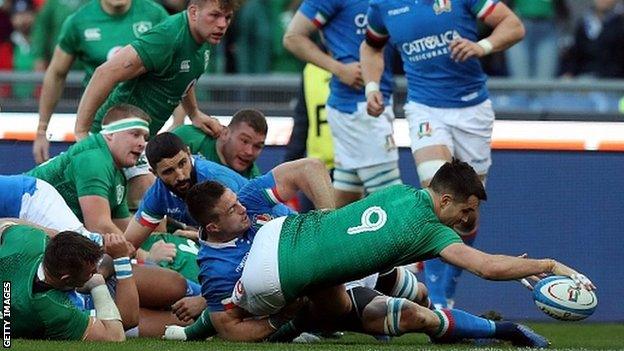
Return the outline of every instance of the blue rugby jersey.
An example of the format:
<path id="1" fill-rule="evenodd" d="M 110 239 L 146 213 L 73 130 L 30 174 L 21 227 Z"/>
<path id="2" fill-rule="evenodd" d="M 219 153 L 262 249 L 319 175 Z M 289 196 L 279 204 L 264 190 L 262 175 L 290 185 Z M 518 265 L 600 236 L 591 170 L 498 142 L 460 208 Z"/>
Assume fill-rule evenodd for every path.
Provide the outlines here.
<path id="1" fill-rule="evenodd" d="M 22 199 L 25 194 L 29 194 L 32 196 L 36 190 L 36 178 L 34 177 L 23 175 L 14 175 L 8 176 L 4 175 L 0 175 L 0 218 L 5 217 L 18 218 L 21 210 Z"/>
<path id="2" fill-rule="evenodd" d="M 155 182 L 148 190 L 144 196 L 139 208 L 135 215 L 136 220 L 146 227 L 155 228 L 165 215 L 170 217 L 185 224 L 194 226 L 198 225 L 188 212 L 188 209 L 183 199 L 176 195 L 167 188 L 163 181 L 157 178 Z M 237 192 L 249 181 L 238 173 L 227 167 L 205 159 L 200 156 L 193 155 L 192 158 L 194 164 L 193 169 L 198 183 L 210 180 L 219 182 L 233 191 Z"/>
<path id="3" fill-rule="evenodd" d="M 483 20 L 492 12 L 498 0 L 382 0 L 371 0 L 367 15 L 368 23 L 366 35 L 368 42 L 378 47 L 387 41 L 401 53 L 408 84 L 408 100 L 439 108 L 457 108 L 477 105 L 487 99 L 486 77 L 477 58 L 472 58 L 464 62 L 451 61 L 449 44 L 454 38 L 461 37 L 477 42 L 477 19 Z"/>
<path id="4" fill-rule="evenodd" d="M 294 212 L 284 213 L 280 211 L 276 212 L 275 209 L 280 207 L 275 205 L 281 202 L 275 188 L 275 182 L 272 172 L 268 173 L 252 180 L 238 192 L 238 200 L 246 208 L 251 224 L 250 228 L 238 238 L 226 243 L 211 243 L 201 240 L 200 250 L 198 254 L 198 262 L 200 269 L 199 280 L 202 286 L 202 295 L 207 301 L 208 308 L 212 312 L 222 311 L 231 306 L 231 297 L 235 284 L 241 277 L 247 256 L 259 228 L 273 218 L 289 214 Z"/>
<path id="5" fill-rule="evenodd" d="M 368 5 L 368 0 L 305 0 L 298 10 L 314 23 L 322 32 L 329 51 L 336 60 L 345 64 L 359 61 L 359 48 L 365 37 L 367 21 L 366 16 Z M 326 104 L 344 113 L 352 113 L 356 111 L 358 102 L 366 101 L 364 89 L 356 90 L 342 83 L 337 77 L 333 75 L 330 85 L 330 95 Z M 393 89 L 392 64 L 394 57 L 394 51 L 389 47 L 384 51 L 385 63 L 384 70 L 380 84 L 380 89 L 388 106 Z"/>

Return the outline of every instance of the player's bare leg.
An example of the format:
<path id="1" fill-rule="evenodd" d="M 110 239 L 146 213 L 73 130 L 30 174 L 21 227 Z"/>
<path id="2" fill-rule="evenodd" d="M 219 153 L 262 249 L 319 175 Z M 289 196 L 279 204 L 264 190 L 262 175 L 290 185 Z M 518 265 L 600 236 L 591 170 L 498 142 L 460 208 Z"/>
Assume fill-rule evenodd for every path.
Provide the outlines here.
<path id="1" fill-rule="evenodd" d="M 133 273 L 136 283 L 139 295 L 140 306 L 146 308 L 163 309 L 168 309 L 177 301 L 186 296 L 187 290 L 186 291 L 187 284 L 186 279 L 181 275 L 174 271 L 155 266 L 133 265 Z"/>
<path id="2" fill-rule="evenodd" d="M 350 192 L 337 189 L 334 188 L 334 194 L 335 198 L 336 208 L 340 208 L 356 201 L 362 198 L 362 193 L 360 192 Z"/>

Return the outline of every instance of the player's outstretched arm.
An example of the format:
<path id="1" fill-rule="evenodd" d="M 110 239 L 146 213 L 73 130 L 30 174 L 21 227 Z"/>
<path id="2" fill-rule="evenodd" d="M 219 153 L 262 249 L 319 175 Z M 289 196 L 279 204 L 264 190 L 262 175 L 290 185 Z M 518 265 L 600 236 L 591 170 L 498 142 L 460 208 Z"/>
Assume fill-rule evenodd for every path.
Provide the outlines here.
<path id="1" fill-rule="evenodd" d="M 123 48 L 110 59 L 98 67 L 95 71 L 81 98 L 77 112 L 75 130 L 76 138 L 79 139 L 86 137 L 92 124 L 95 114 L 117 83 L 137 77 L 147 71 L 143 63 L 135 49 L 132 46 L 128 45 Z"/>
<path id="2" fill-rule="evenodd" d="M 314 158 L 306 158 L 284 163 L 276 167 L 272 170 L 278 193 L 283 200 L 287 200 L 294 197 L 300 189 L 314 204 L 316 209 L 331 209 L 335 208 L 335 204 L 331 182 L 328 172 L 323 162 Z"/>
<path id="3" fill-rule="evenodd" d="M 39 120 L 35 139 L 33 145 L 33 156 L 37 164 L 43 163 L 49 159 L 49 142 L 46 135 L 51 116 L 61 96 L 65 82 L 66 77 L 74 61 L 74 56 L 65 52 L 57 44 L 49 66 L 45 72 L 39 104 Z"/>
<path id="4" fill-rule="evenodd" d="M 576 280 L 590 290 L 595 288 L 588 279 L 574 270 L 552 259 L 529 259 L 524 256 L 520 257 L 516 257 L 503 255 L 494 255 L 486 253 L 461 243 L 449 245 L 441 251 L 440 255 L 445 261 L 462 268 L 466 269 L 479 276 L 485 279 L 492 280 L 510 280 L 523 278 L 535 275 L 546 274 L 552 274 L 569 276 Z M 587 281 L 581 281 L 583 277 Z"/>
<path id="5" fill-rule="evenodd" d="M 247 319 L 248 313 L 239 307 L 235 307 L 222 312 L 213 312 L 209 314 L 214 327 L 221 338 L 231 341 L 254 342 L 263 340 L 275 331 L 271 326 L 267 319 Z"/>

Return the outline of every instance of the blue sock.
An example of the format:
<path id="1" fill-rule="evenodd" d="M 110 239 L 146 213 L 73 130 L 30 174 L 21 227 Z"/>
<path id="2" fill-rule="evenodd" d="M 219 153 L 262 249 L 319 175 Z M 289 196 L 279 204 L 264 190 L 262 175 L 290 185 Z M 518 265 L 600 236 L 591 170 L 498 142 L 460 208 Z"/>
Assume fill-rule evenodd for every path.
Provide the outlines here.
<path id="1" fill-rule="evenodd" d="M 196 296 L 201 295 L 201 285 L 192 281 L 188 279 L 186 279 L 187 286 L 186 289 L 186 296 Z"/>
<path id="2" fill-rule="evenodd" d="M 429 298 L 433 304 L 437 306 L 446 307 L 446 297 L 444 289 L 445 284 L 443 282 L 445 275 L 446 264 L 439 259 L 432 259 L 424 262 L 424 270 L 425 284 L 428 290 Z"/>
<path id="3" fill-rule="evenodd" d="M 494 337 L 496 331 L 496 327 L 493 321 L 473 315 L 463 311 L 455 309 L 434 310 L 440 321 L 440 327 L 433 336 L 434 338 L 446 340 L 486 338 Z"/>

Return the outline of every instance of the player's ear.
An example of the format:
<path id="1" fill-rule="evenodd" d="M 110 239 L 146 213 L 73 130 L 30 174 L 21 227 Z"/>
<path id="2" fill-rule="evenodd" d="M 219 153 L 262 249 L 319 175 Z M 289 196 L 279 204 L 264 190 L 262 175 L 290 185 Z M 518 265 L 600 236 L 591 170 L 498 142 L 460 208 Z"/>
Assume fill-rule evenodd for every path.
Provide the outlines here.
<path id="1" fill-rule="evenodd" d="M 220 229 L 219 225 L 213 222 L 208 224 L 205 227 L 206 232 L 209 233 L 217 233 L 221 230 Z"/>
<path id="2" fill-rule="evenodd" d="M 195 4 L 190 4 L 187 9 L 188 14 L 191 21 L 195 21 L 197 19 L 199 7 Z"/>
<path id="3" fill-rule="evenodd" d="M 445 194 L 447 193 L 440 195 L 440 206 L 441 208 L 445 208 L 446 207 L 452 203 L 454 199 L 452 195 L 450 194 Z"/>

